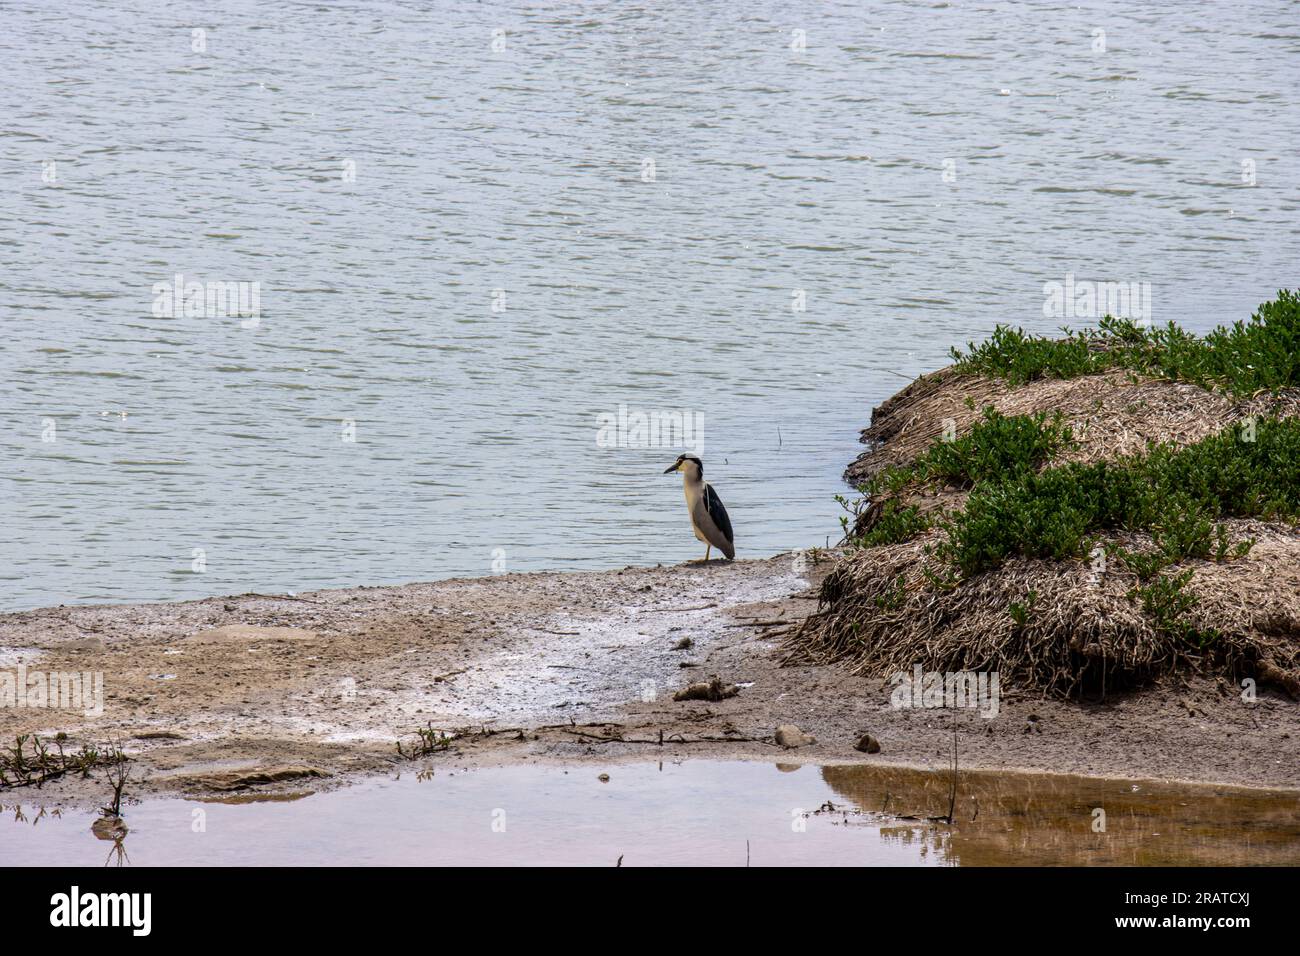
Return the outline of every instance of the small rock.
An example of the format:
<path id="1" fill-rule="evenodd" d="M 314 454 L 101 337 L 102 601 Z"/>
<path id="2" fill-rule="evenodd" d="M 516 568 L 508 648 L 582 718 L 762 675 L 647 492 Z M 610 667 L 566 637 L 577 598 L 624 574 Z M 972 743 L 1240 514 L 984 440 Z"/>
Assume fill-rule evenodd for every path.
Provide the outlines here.
<path id="1" fill-rule="evenodd" d="M 607 783 L 611 779 L 609 773 L 601 773 L 597 779 L 603 783 Z"/>
<path id="2" fill-rule="evenodd" d="M 880 752 L 880 745 L 877 739 L 868 733 L 864 733 L 854 745 L 854 749 L 858 751 L 870 754 L 874 754 Z"/>
<path id="3" fill-rule="evenodd" d="M 693 645 L 693 640 L 689 637 L 683 637 L 674 644 L 672 650 L 685 650 L 691 648 Z"/>
<path id="4" fill-rule="evenodd" d="M 816 743 L 816 738 L 801 731 L 795 724 L 784 724 L 777 727 L 775 733 L 775 740 L 777 744 L 788 749 L 809 745 Z"/>

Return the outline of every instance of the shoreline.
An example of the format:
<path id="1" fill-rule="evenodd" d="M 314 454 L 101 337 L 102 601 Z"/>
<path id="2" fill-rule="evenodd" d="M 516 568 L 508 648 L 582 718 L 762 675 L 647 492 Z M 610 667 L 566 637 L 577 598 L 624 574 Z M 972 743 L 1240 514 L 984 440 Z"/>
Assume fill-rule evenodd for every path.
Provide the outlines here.
<path id="1" fill-rule="evenodd" d="M 67 733 L 69 750 L 83 742 L 117 741 L 133 762 L 132 796 L 272 794 L 327 789 L 381 774 L 447 765 L 468 769 L 529 762 L 606 766 L 660 759 L 759 760 L 789 765 L 867 765 L 949 771 L 953 711 L 892 708 L 886 681 L 856 677 L 833 665 L 781 666 L 781 639 L 790 626 L 818 608 L 817 587 L 829 565 L 782 555 L 770 559 L 591 572 L 537 572 L 394 586 L 332 589 L 286 596 L 244 595 L 185 602 L 58 607 L 0 615 L 0 669 L 103 671 L 105 715 L 93 720 L 71 711 L 0 708 L 0 738 Z M 1300 714 L 1290 702 L 1267 691 L 1246 708 L 1217 682 L 1172 680 L 1098 703 L 1061 701 L 1004 685 L 998 717 L 959 714 L 959 768 L 1295 790 L 1300 756 Z M 0 788 L 0 802 L 42 801 L 79 806 L 103 799 L 101 773 L 83 779 L 73 774 L 36 786 Z M 446 748 L 408 761 L 397 755 L 398 739 L 410 750 L 418 727 L 454 732 Z M 716 674 L 740 693 L 719 701 L 672 699 L 675 691 Z M 786 750 L 772 739 L 781 724 L 795 724 L 818 743 Z M 878 738 L 880 753 L 859 753 L 853 746 L 863 732 Z"/>

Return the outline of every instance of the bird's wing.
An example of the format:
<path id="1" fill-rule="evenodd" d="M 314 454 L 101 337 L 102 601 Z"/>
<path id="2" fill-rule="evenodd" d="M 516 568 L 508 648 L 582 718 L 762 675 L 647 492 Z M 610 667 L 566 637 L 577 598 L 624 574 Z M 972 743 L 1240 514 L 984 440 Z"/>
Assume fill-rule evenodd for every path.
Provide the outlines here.
<path id="1" fill-rule="evenodd" d="M 722 532 L 728 542 L 734 542 L 733 530 L 726 510 L 712 486 L 706 483 L 704 490 L 704 501 L 707 512 L 714 523 Z"/>

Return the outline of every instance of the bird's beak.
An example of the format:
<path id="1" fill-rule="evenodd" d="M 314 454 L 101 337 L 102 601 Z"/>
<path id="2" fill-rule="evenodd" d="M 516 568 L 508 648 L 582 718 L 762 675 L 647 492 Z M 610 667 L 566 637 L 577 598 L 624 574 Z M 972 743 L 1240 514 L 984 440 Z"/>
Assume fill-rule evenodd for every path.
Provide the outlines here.
<path id="1" fill-rule="evenodd" d="M 664 471 L 664 474 L 672 473 L 678 470 L 680 463 L 676 463 L 672 466 L 671 466 Z"/>

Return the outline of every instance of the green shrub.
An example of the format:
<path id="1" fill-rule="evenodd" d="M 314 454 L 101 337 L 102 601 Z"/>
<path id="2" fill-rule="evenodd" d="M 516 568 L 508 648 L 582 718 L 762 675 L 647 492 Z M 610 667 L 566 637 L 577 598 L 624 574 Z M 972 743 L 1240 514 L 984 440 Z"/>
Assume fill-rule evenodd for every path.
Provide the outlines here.
<path id="1" fill-rule="evenodd" d="M 1028 334 L 1021 329 L 1000 325 L 984 344 L 968 343 L 967 351 L 951 350 L 957 371 L 1005 379 L 1016 385 L 1043 378 L 1071 378 L 1118 368 L 1228 391 L 1235 396 L 1246 396 L 1261 391 L 1300 386 L 1300 297 L 1294 291 L 1280 290 L 1276 299 L 1260 305 L 1249 321 L 1219 327 L 1201 338 L 1172 323 L 1147 329 L 1130 320 L 1105 316 L 1096 330 L 1071 331 L 1063 328 L 1064 337 L 1052 339 Z"/>
<path id="2" fill-rule="evenodd" d="M 951 440 L 936 440 L 927 451 L 908 465 L 885 469 L 860 490 L 872 499 L 898 494 L 910 484 L 932 482 L 968 488 L 982 481 L 1006 480 L 1036 470 L 1073 440 L 1071 431 L 1059 412 L 1050 417 L 1044 414 L 1007 416 L 988 405 L 966 434 Z"/>
<path id="3" fill-rule="evenodd" d="M 969 488 L 979 482 L 1007 480 L 1035 471 L 1065 445 L 1072 441 L 1071 431 L 1059 411 L 1049 419 L 1045 414 L 1005 416 L 992 407 L 985 407 L 982 419 L 974 423 L 968 433 L 951 441 L 938 441 L 916 462 L 915 469 L 922 478 L 938 480 Z"/>
<path id="4" fill-rule="evenodd" d="M 913 505 L 901 509 L 896 501 L 890 501 L 884 505 L 880 516 L 868 531 L 855 542 L 862 547 L 870 547 L 887 544 L 901 543 L 929 529 L 932 522 Z"/>
<path id="5" fill-rule="evenodd" d="M 1086 465 L 1072 463 L 1002 481 L 976 484 L 963 511 L 951 517 L 946 551 L 965 576 L 993 568 L 1015 554 L 1048 559 L 1082 556 L 1094 532 L 1116 530 L 1151 532 L 1162 560 L 1171 563 L 1186 557 L 1205 557 L 1227 551 L 1226 537 L 1213 523 L 1226 516 L 1290 520 L 1300 517 L 1300 421 L 1264 419 L 1258 422 L 1255 442 L 1242 441 L 1233 428 L 1186 447 L 1156 446 L 1148 455 Z"/>

